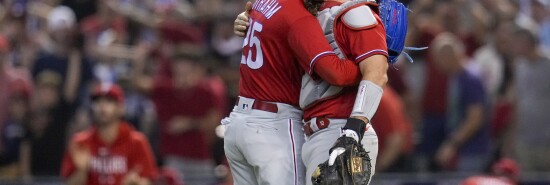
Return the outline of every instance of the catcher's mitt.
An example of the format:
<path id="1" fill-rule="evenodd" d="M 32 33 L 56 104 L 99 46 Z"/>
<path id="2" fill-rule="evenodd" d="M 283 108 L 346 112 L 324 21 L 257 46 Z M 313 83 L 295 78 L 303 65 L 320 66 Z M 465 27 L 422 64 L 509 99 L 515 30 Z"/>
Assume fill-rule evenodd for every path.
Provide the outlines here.
<path id="1" fill-rule="evenodd" d="M 408 18 L 407 17 L 408 9 L 401 3 L 395 0 L 379 0 L 379 4 L 380 16 L 386 29 L 386 37 L 387 45 L 389 53 L 389 59 L 390 63 L 395 63 L 398 57 L 402 52 L 404 48 L 405 40 L 407 33 Z"/>
<path id="2" fill-rule="evenodd" d="M 398 57 L 402 54 L 406 57 L 408 61 L 413 62 L 412 58 L 403 50 L 408 50 L 417 51 L 427 49 L 427 47 L 405 47 L 405 41 L 407 33 L 408 25 L 408 8 L 404 5 L 396 0 L 377 0 L 379 5 L 380 17 L 385 27 L 386 31 L 386 39 L 389 55 L 389 62 L 393 64 L 393 63 L 397 62 Z"/>
<path id="3" fill-rule="evenodd" d="M 319 165 L 312 176 L 312 181 L 314 185 L 365 185 L 370 181 L 371 173 L 371 160 L 364 148 L 354 139 L 350 137 L 343 136 L 338 139 L 330 151 L 331 153 L 334 149 L 341 148 L 345 149 L 344 153 L 338 155 L 333 165 L 329 164 L 329 160 Z"/>

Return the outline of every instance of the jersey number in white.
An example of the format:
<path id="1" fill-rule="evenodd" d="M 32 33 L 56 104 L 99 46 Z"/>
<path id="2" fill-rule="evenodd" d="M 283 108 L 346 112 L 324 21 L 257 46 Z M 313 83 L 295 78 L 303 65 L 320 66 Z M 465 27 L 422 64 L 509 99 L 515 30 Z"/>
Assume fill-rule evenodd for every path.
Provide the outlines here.
<path id="1" fill-rule="evenodd" d="M 249 45 L 249 49 L 246 57 L 243 53 L 241 60 L 241 64 L 245 64 L 252 69 L 258 69 L 263 66 L 263 53 L 261 47 L 261 43 L 256 33 L 258 33 L 262 31 L 263 26 L 261 23 L 253 21 L 252 19 L 249 19 L 250 25 L 247 34 L 243 43 L 243 48 L 244 48 Z M 256 55 L 255 60 L 252 60 L 252 47 L 255 47 L 256 53 Z"/>

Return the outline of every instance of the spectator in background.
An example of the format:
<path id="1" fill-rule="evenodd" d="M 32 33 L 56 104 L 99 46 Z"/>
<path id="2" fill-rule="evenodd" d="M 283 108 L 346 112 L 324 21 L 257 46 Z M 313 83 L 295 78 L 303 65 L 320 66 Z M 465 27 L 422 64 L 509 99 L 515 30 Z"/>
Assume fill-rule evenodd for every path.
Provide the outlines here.
<path id="1" fill-rule="evenodd" d="M 412 136 L 413 132 L 411 123 L 404 111 L 404 107 L 398 94 L 391 87 L 386 87 L 376 114 L 372 121 L 373 128 L 376 130 L 380 147 L 378 153 L 379 153 L 376 165 L 376 170 L 383 172 L 406 172 L 411 170 L 410 163 L 410 154 L 412 153 L 413 145 Z"/>
<path id="2" fill-rule="evenodd" d="M 170 63 L 161 64 L 160 73 L 154 78 L 141 74 L 142 68 L 136 68 L 137 72 L 136 85 L 148 92 L 156 106 L 160 127 L 160 152 L 166 165 L 178 170 L 183 178 L 183 182 L 190 185 L 199 185 L 212 184 L 215 179 L 213 172 L 214 166 L 212 156 L 211 147 L 216 137 L 214 130 L 225 111 L 226 106 L 224 85 L 217 76 L 208 75 L 205 60 L 200 58 L 199 53 L 180 53 L 174 57 Z M 138 65 L 143 66 L 143 61 L 137 61 Z"/>
<path id="3" fill-rule="evenodd" d="M 498 160 L 502 155 L 502 149 L 507 143 L 503 141 L 507 133 L 506 131 L 511 124 L 513 118 L 512 113 L 513 105 L 511 96 L 513 91 L 512 87 L 514 75 L 514 69 L 512 52 L 513 48 L 509 46 L 514 42 L 511 36 L 516 26 L 512 20 L 507 20 L 502 14 L 494 20 L 494 24 L 489 31 L 495 34 L 489 36 L 488 43 L 476 51 L 473 58 L 471 67 L 476 68 L 486 90 L 488 107 L 488 112 L 487 116 L 490 121 L 491 129 L 491 135 L 495 145 L 494 160 Z"/>
<path id="4" fill-rule="evenodd" d="M 488 99 L 490 103 L 494 103 L 504 96 L 509 88 L 512 79 L 511 50 L 510 46 L 512 42 L 510 36 L 514 29 L 515 25 L 511 20 L 507 20 L 503 18 L 497 18 L 490 31 L 496 34 L 489 36 L 487 44 L 479 48 L 474 54 L 473 61 L 478 68 L 480 77 L 487 90 L 487 95 L 492 99 Z"/>
<path id="5" fill-rule="evenodd" d="M 519 163 L 524 171 L 550 171 L 550 160 L 547 159 L 550 154 L 550 132 L 546 132 L 550 127 L 548 123 L 550 119 L 550 115 L 547 110 L 550 110 L 550 85 L 547 81 L 550 77 L 550 58 L 541 51 L 539 46 L 539 42 L 535 34 L 526 29 L 520 29 L 513 34 L 514 42 L 513 46 L 517 60 L 516 74 L 517 74 L 515 93 L 516 93 L 516 122 L 516 137 L 508 141 L 515 144 L 515 151 Z"/>
<path id="6" fill-rule="evenodd" d="M 61 160 L 65 146 L 67 126 L 76 107 L 70 104 L 62 97 L 61 86 L 62 81 L 61 77 L 58 73 L 47 70 L 38 74 L 36 78 L 35 89 L 35 93 L 33 93 L 33 108 L 29 127 L 31 142 L 31 163 L 32 175 L 48 175 L 52 176 L 58 174 L 55 170 L 59 171 L 60 167 L 59 161 Z"/>
<path id="7" fill-rule="evenodd" d="M 47 13 L 47 27 L 48 35 L 34 64 L 32 71 L 37 87 L 37 92 L 35 98 L 32 112 L 33 112 L 30 128 L 31 146 L 31 163 L 32 175 L 44 176 L 55 176 L 60 169 L 60 164 L 65 146 L 67 135 L 67 127 L 70 120 L 74 114 L 78 103 L 77 98 L 91 79 L 91 73 L 89 63 L 82 56 L 80 50 L 76 45 L 75 29 L 75 16 L 73 11 L 67 7 L 61 6 L 57 6 Z"/>
<path id="8" fill-rule="evenodd" d="M 12 92 L 9 97 L 9 104 L 6 108 L 8 109 L 8 118 L 2 125 L 0 152 L 0 178 L 12 179 L 13 180 L 17 178 L 25 177 L 29 175 L 29 144 L 27 140 L 27 135 L 26 128 L 28 124 L 30 104 L 29 97 L 30 99 L 30 85 L 21 80 L 19 80 L 6 87 L 8 89 Z"/>
<path id="9" fill-rule="evenodd" d="M 93 56 L 95 60 L 102 61 L 104 57 L 116 56 L 117 53 L 111 48 L 107 47 L 114 43 L 120 44 L 124 43 L 127 35 L 127 24 L 126 19 L 118 14 L 109 4 L 114 1 L 108 0 L 100 0 L 97 4 L 97 12 L 94 14 L 83 18 L 80 24 L 80 32 L 83 34 L 85 43 L 84 49 L 88 56 Z"/>
<path id="10" fill-rule="evenodd" d="M 48 36 L 41 51 L 39 53 L 32 68 L 32 76 L 36 79 L 37 75 L 44 71 L 48 70 L 56 73 L 61 76 L 61 86 L 62 98 L 69 103 L 73 103 L 79 96 L 82 97 L 84 96 L 78 92 L 85 92 L 84 89 L 92 79 L 92 75 L 90 63 L 82 54 L 78 45 L 75 29 L 75 17 L 74 13 L 70 8 L 63 6 L 59 6 L 52 9 L 48 14 L 47 26 L 48 32 Z"/>
<path id="11" fill-rule="evenodd" d="M 435 123 L 428 125 L 424 125 L 422 132 L 423 136 L 422 141 L 424 152 L 431 159 L 432 167 L 443 170 L 452 170 L 474 172 L 479 172 L 483 170 L 489 157 L 488 153 L 489 147 L 489 140 L 488 125 L 486 121 L 486 106 L 485 93 L 480 80 L 464 67 L 467 59 L 464 47 L 456 36 L 450 33 L 441 33 L 434 40 L 431 46 L 434 59 L 437 69 L 447 75 L 449 79 L 447 111 L 445 118 L 440 122 Z"/>
<path id="12" fill-rule="evenodd" d="M 8 107 L 9 103 L 9 98 L 11 97 L 10 93 L 12 93 L 9 88 L 5 88 L 10 86 L 14 83 L 24 83 L 31 84 L 30 76 L 27 70 L 19 68 L 15 68 L 12 64 L 8 54 L 10 50 L 10 45 L 8 39 L 2 35 L 0 35 L 0 87 L 4 87 L 0 89 L 0 107 Z M 0 108 L 0 128 L 2 123 L 6 121 L 8 112 L 8 109 Z"/>
<path id="13" fill-rule="evenodd" d="M 543 47 L 545 47 L 546 51 L 550 51 L 550 1 L 544 0 L 533 0 L 532 2 L 531 0 L 532 17 L 539 27 L 537 31 L 538 31 L 538 38 L 542 42 L 540 42 Z"/>
<path id="14" fill-rule="evenodd" d="M 135 130 L 128 124 L 122 120 L 124 109 L 124 99 L 122 90 L 118 86 L 109 84 L 101 84 L 96 86 L 92 95 L 92 106 L 93 118 L 95 123 L 94 127 L 74 135 L 71 140 L 62 162 L 61 176 L 65 178 L 67 184 L 102 184 L 125 185 L 145 185 L 150 184 L 157 174 L 157 170 L 155 164 L 151 148 L 145 136 Z"/>
<path id="15" fill-rule="evenodd" d="M 36 48 L 32 38 L 37 36 L 32 35 L 34 31 L 32 26 L 32 22 L 28 20 L 32 17 L 26 8 L 24 8 L 28 6 L 29 2 L 25 0 L 14 0 L 8 1 L 6 3 L 7 8 L 6 13 L 1 21 L 2 25 L 0 29 L 1 29 L 3 34 L 9 39 L 10 45 L 10 49 L 9 54 L 10 62 L 13 66 L 18 67 L 23 67 L 27 68 L 31 66 L 34 59 L 34 55 L 36 51 Z"/>

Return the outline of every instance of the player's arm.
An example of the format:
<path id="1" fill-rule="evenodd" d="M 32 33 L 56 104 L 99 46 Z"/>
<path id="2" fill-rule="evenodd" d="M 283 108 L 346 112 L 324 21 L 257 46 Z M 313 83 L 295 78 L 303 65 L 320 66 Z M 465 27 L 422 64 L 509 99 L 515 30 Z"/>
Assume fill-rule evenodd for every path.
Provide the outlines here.
<path id="1" fill-rule="evenodd" d="M 382 97 L 384 87 L 388 81 L 387 72 L 389 66 L 388 59 L 388 55 L 386 41 L 386 32 L 379 17 L 369 8 L 344 14 L 336 26 L 342 27 L 341 32 L 342 38 L 347 38 L 346 43 L 351 49 L 351 54 L 359 64 L 359 66 L 362 76 L 350 118 L 344 127 L 344 133 L 348 136 L 354 136 L 358 134 L 356 140 L 360 141 L 364 133 L 365 128 L 376 112 Z M 354 133 L 349 131 L 356 131 Z"/>
<path id="2" fill-rule="evenodd" d="M 356 85 L 361 77 L 361 73 L 357 65 L 354 61 L 339 58 L 328 43 L 321 29 L 317 20 L 312 15 L 308 14 L 308 16 L 305 16 L 293 22 L 289 31 L 288 42 L 294 53 L 297 57 L 302 68 L 311 75 L 315 74 L 331 85 L 342 86 L 349 86 Z"/>
<path id="3" fill-rule="evenodd" d="M 154 87 L 154 77 L 150 74 L 146 74 L 145 70 L 147 61 L 149 57 L 148 57 L 151 51 L 148 44 L 144 43 L 140 43 L 136 48 L 134 53 L 133 62 L 134 67 L 132 68 L 132 72 L 134 77 L 132 81 L 132 85 L 139 91 L 146 93 L 150 93 Z"/>
<path id="4" fill-rule="evenodd" d="M 350 60 L 340 59 L 333 51 L 323 34 L 318 22 L 313 16 L 308 13 L 308 15 L 295 21 L 292 25 L 289 35 L 289 43 L 293 50 L 295 55 L 299 58 L 301 66 L 311 75 L 314 73 L 331 85 L 342 86 L 349 86 L 356 85 L 361 77 L 359 69 L 355 63 Z M 237 36 L 244 36 L 248 27 L 248 12 L 249 8 L 248 5 L 244 12 L 238 15 L 234 23 L 234 31 Z"/>
<path id="5" fill-rule="evenodd" d="M 358 91 L 351 116 L 344 127 L 344 130 L 353 130 L 355 133 L 348 133 L 352 135 L 357 133 L 358 141 L 361 139 L 367 124 L 372 118 L 376 112 L 383 94 L 383 88 L 388 81 L 387 72 L 388 66 L 387 57 L 383 55 L 374 55 L 363 60 L 359 65 L 362 74 L 362 79 L 359 85 Z"/>
<path id="6" fill-rule="evenodd" d="M 88 149 L 84 147 L 79 146 L 74 142 L 69 145 L 68 150 L 63 159 L 62 164 L 61 175 L 66 178 L 66 184 L 71 185 L 83 185 L 87 183 L 88 172 L 88 168 L 91 157 L 91 155 Z"/>
<path id="7" fill-rule="evenodd" d="M 148 185 L 152 184 L 152 179 L 157 176 L 157 170 L 151 147 L 145 136 L 140 133 L 133 136 L 136 140 L 133 144 L 133 150 L 134 152 L 131 158 L 129 159 L 132 164 L 132 168 L 128 172 L 123 179 L 123 185 Z"/>

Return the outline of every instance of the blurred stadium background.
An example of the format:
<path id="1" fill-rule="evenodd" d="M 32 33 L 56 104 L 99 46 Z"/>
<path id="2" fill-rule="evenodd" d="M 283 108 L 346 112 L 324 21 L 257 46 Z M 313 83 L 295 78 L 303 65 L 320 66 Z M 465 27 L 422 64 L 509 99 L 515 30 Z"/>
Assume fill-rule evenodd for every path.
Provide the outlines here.
<path id="1" fill-rule="evenodd" d="M 70 135 L 93 126 L 89 96 L 91 87 L 98 83 L 116 83 L 123 87 L 126 99 L 126 120 L 146 135 L 153 147 L 160 170 L 175 172 L 174 178 L 196 176 L 193 171 L 206 169 L 212 173 L 202 175 L 211 179 L 207 184 L 231 184 L 223 153 L 223 128 L 217 127 L 219 120 L 229 113 L 237 96 L 242 39 L 233 35 L 233 20 L 244 6 L 245 0 L 2 0 L 0 7 L 0 184 L 59 184 L 63 182 L 59 176 L 61 161 Z M 550 0 L 402 0 L 411 8 L 407 46 L 431 46 L 427 51 L 409 51 L 415 62 L 402 61 L 389 69 L 389 86 L 397 95 L 393 102 L 397 108 L 392 112 L 378 111 L 379 121 L 373 122 L 381 140 L 377 171 L 373 184 L 459 184 L 469 177 L 480 175 L 501 175 L 524 184 L 550 184 L 550 12 Z M 465 107 L 471 104 L 484 105 L 477 115 L 479 122 L 467 142 L 455 147 L 451 137 L 464 123 L 470 112 Z M 468 71 L 472 78 L 464 82 L 457 80 L 457 71 Z M 187 169 L 178 168 L 181 161 L 199 164 Z M 185 129 L 188 124 L 209 125 L 202 129 Z M 482 84 L 482 90 L 469 89 L 467 83 Z"/>

